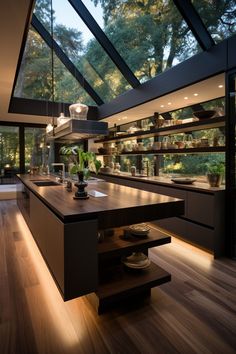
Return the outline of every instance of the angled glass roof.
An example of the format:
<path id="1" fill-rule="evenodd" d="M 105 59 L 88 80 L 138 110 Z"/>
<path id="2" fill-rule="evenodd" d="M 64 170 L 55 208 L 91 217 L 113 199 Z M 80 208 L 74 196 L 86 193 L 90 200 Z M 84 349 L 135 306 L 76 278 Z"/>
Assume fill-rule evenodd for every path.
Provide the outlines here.
<path id="1" fill-rule="evenodd" d="M 83 2 L 88 8 L 92 8 L 92 4 L 99 4 L 97 12 L 103 13 L 104 23 L 103 29 L 110 40 L 136 76 L 141 82 L 145 82 L 166 70 L 187 59 L 197 53 L 201 50 L 195 38 L 175 6 L 172 0 L 152 1 L 132 1 L 128 0 L 118 1 L 88 0 L 83 0 Z"/>
<path id="2" fill-rule="evenodd" d="M 236 33 L 236 1 L 234 0 L 208 1 L 210 0 L 192 0 L 192 3 L 198 12 L 203 22 L 207 29 L 210 33 L 215 42 L 218 43 Z"/>
<path id="3" fill-rule="evenodd" d="M 53 56 L 54 89 L 52 91 L 52 54 L 51 50 L 36 31 L 31 27 L 29 31 L 24 53 L 14 92 L 14 97 L 17 97 L 50 101 L 70 103 L 79 100 L 89 105 L 94 105 L 95 103 L 79 83 L 65 67 L 55 54 Z M 51 96 L 54 92 L 54 98 Z"/>
<path id="4" fill-rule="evenodd" d="M 18 97 L 69 103 L 78 101 L 90 105 L 101 105 L 108 102 L 145 82 L 202 51 L 210 49 L 212 46 L 236 32 L 236 0 L 209 1 L 205 0 L 193 0 L 185 2 L 178 0 L 136 0 L 35 0 L 35 7 L 21 65 L 15 87 L 14 96 Z"/>
<path id="5" fill-rule="evenodd" d="M 78 69 L 97 93 L 101 98 L 105 102 L 109 101 L 126 91 L 131 89 L 131 87 L 125 79 L 107 54 L 72 7 L 67 0 L 53 0 L 54 20 L 54 38 L 68 57 Z M 65 34 L 66 36 L 69 30 L 71 38 L 73 38 L 74 50 L 71 50 L 71 42 L 66 40 Z M 72 27 L 68 27 L 69 24 Z"/>

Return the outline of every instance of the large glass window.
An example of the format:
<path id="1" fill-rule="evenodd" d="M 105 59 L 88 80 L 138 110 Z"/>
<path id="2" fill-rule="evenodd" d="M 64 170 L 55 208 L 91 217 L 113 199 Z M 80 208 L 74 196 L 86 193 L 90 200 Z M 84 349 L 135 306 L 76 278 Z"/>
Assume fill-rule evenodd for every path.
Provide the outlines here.
<path id="1" fill-rule="evenodd" d="M 14 176 L 19 170 L 19 128 L 10 126 L 0 126 L 0 169 L 1 183 L 11 183 Z"/>
<path id="2" fill-rule="evenodd" d="M 138 79 L 142 82 L 146 81 L 154 77 L 160 73 L 187 59 L 197 53 L 200 49 L 196 40 L 185 22 L 176 8 L 172 0 L 152 1 L 143 0 L 139 1 L 121 0 L 114 1 L 92 0 L 83 0 L 84 4 L 92 9 L 92 4 L 97 4 L 101 5 L 96 12 L 100 13 L 103 12 L 104 21 L 104 25 L 103 29 L 120 54 L 125 60 Z M 114 77 L 112 73 L 109 69 L 108 73 L 110 77 Z"/>
<path id="3" fill-rule="evenodd" d="M 25 170 L 26 172 L 30 170 L 30 168 L 35 167 L 46 167 L 48 164 L 48 159 L 49 149 L 47 146 L 45 139 L 45 129 L 43 128 L 38 128 L 26 127 L 25 130 Z"/>
<path id="4" fill-rule="evenodd" d="M 235 0 L 223 0 L 219 1 L 215 0 L 210 1 L 208 0 L 192 0 L 192 2 L 195 7 L 208 30 L 215 41 L 217 43 L 231 36 L 236 33 L 236 4 Z"/>

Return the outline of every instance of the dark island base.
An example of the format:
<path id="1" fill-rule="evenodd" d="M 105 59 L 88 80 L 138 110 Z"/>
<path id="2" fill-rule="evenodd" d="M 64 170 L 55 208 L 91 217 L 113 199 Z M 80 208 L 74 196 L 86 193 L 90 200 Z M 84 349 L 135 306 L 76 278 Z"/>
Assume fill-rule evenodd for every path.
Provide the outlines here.
<path id="1" fill-rule="evenodd" d="M 95 307 L 98 313 L 101 314 L 115 306 L 124 305 L 128 305 L 132 303 L 139 303 L 151 295 L 151 288 L 165 283 L 171 281 L 171 275 L 160 267 L 151 262 L 150 266 L 147 268 L 142 270 L 130 269 L 120 264 L 114 266 L 104 271 L 100 274 L 100 280 L 98 288 L 94 295 L 88 297 Z"/>

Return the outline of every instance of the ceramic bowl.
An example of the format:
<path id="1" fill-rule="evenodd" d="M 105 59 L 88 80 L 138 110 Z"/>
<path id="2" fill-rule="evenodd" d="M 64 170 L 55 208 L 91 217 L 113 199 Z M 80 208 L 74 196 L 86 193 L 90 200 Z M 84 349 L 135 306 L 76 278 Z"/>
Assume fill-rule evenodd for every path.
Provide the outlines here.
<path id="1" fill-rule="evenodd" d="M 214 110 L 201 110 L 203 111 L 198 111 L 193 113 L 194 117 L 195 117 L 201 120 L 202 119 L 206 119 L 211 118 L 215 115 L 216 111 Z"/>

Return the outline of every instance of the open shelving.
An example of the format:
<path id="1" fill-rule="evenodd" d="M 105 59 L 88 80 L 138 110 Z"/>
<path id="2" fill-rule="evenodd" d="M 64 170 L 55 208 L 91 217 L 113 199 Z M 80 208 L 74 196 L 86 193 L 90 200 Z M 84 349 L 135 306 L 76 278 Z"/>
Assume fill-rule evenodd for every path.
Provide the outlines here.
<path id="1" fill-rule="evenodd" d="M 222 117 L 217 117 L 209 119 L 188 123 L 169 126 L 158 128 L 151 129 L 147 131 L 141 131 L 141 130 L 131 134 L 127 134 L 121 135 L 114 137 L 108 137 L 94 141 L 96 143 L 112 142 L 116 142 L 134 139 L 140 139 L 158 136 L 163 136 L 173 134 L 177 134 L 187 132 L 191 132 L 206 129 L 210 129 L 217 128 L 225 126 L 225 116 L 220 116 Z"/>
<path id="2" fill-rule="evenodd" d="M 225 146 L 219 146 L 213 147 L 215 146 L 210 146 L 208 147 L 189 148 L 175 149 L 165 149 L 155 150 L 135 151 L 123 152 L 119 154 L 115 153 L 116 154 L 99 154 L 99 153 L 96 155 L 105 156 L 112 156 L 131 155 L 144 155 L 151 154 L 155 155 L 172 154 L 182 154 L 211 152 L 225 152 Z"/>
<path id="3" fill-rule="evenodd" d="M 140 270 L 126 268 L 121 261 L 122 257 L 132 254 L 132 252 L 143 252 L 147 253 L 148 248 L 160 246 L 171 242 L 171 237 L 156 229 L 150 227 L 150 231 L 147 237 L 139 237 L 129 234 L 124 239 L 124 228 L 115 228 L 113 236 L 106 236 L 102 242 L 98 244 L 99 276 L 99 283 L 96 293 L 96 306 L 99 314 L 101 313 L 114 303 L 119 303 L 120 300 L 129 298 L 138 294 L 138 297 L 146 296 L 150 295 L 150 290 L 151 288 L 162 284 L 171 280 L 171 275 L 160 267 L 152 262 L 147 268 Z"/>

